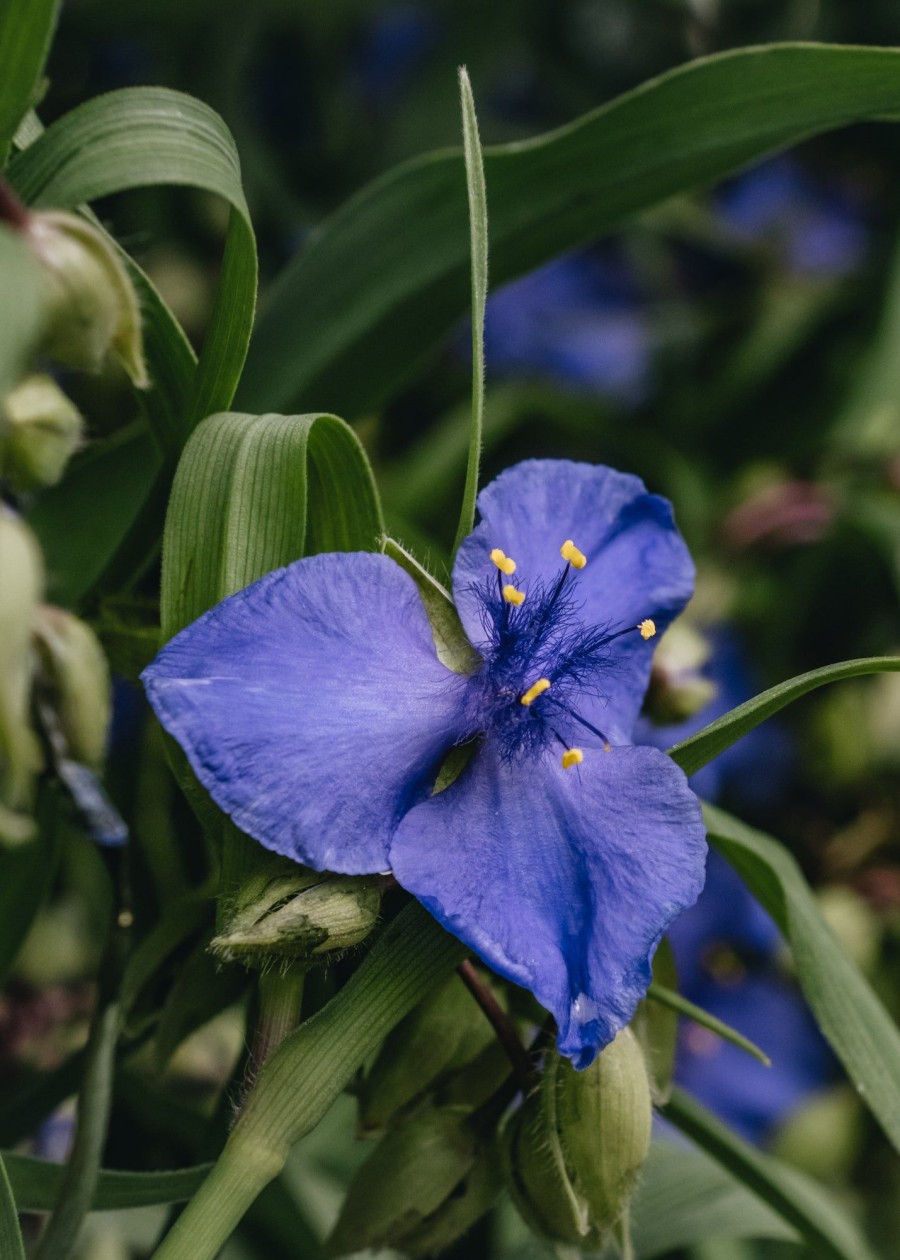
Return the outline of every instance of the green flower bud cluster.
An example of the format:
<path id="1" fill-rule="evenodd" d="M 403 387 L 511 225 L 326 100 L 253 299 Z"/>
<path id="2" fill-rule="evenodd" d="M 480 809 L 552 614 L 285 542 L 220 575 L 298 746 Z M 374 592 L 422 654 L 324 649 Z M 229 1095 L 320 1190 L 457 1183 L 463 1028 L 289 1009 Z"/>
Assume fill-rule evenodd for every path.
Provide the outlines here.
<path id="1" fill-rule="evenodd" d="M 0 843 L 11 844 L 29 839 L 33 833 L 32 810 L 36 777 L 46 765 L 42 743 L 33 725 L 36 699 L 52 714 L 54 752 L 70 761 L 96 768 L 102 763 L 110 712 L 110 681 L 106 660 L 93 631 L 71 613 L 41 603 L 43 591 L 43 563 L 37 543 L 17 513 L 0 503 L 0 642 L 3 646 L 3 667 L 0 671 Z"/>
<path id="2" fill-rule="evenodd" d="M 430 1255 L 444 1250 L 489 1210 L 502 1190 L 502 1174 L 497 1142 L 497 1124 L 509 1098 L 510 1065 L 484 1014 L 456 975 L 402 1021 L 386 1041 L 358 1091 L 361 1131 L 383 1135 L 354 1179 L 327 1247 L 333 1256 L 350 1254 L 366 1248 L 390 1247 L 410 1256 Z"/>
<path id="3" fill-rule="evenodd" d="M 343 876 L 327 872 L 317 872 L 273 855 L 245 879 L 225 911 L 218 933 L 210 943 L 210 950 L 224 961 L 237 961 L 256 971 L 288 962 L 309 962 L 327 954 L 344 951 L 363 942 L 376 925 L 380 912 L 383 883 L 378 877 Z"/>
<path id="4" fill-rule="evenodd" d="M 576 1071 L 568 1060 L 553 1052 L 547 1058 L 540 1085 L 506 1124 L 502 1140 L 508 1189 L 523 1219 L 537 1234 L 552 1241 L 597 1251 L 615 1230 L 625 1230 L 627 1206 L 649 1149 L 651 1130 L 651 1092 L 643 1055 L 634 1034 L 626 1027 L 585 1071 Z"/>
<path id="5" fill-rule="evenodd" d="M 41 211 L 29 215 L 23 232 L 45 276 L 44 353 L 61 363 L 89 372 L 101 372 L 109 356 L 116 357 L 138 389 L 149 385 L 143 354 L 139 306 L 133 284 L 111 238 L 80 216 L 62 211 Z"/>

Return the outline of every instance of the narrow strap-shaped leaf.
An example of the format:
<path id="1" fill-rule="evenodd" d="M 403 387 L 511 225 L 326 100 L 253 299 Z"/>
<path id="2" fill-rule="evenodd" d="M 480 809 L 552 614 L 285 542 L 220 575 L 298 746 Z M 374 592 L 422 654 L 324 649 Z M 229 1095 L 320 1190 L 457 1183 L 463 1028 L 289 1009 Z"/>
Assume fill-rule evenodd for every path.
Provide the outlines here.
<path id="1" fill-rule="evenodd" d="M 854 962 L 844 952 L 821 915 L 815 899 L 794 859 L 782 845 L 763 833 L 749 827 L 717 808 L 705 805 L 704 816 L 710 840 L 731 863 L 786 936 L 792 950 L 801 986 L 822 1030 L 859 1093 L 895 1147 L 900 1151 L 900 1033 Z"/>
<path id="2" fill-rule="evenodd" d="M 740 1138 L 690 1096 L 676 1088 L 663 1110 L 665 1116 L 710 1155 L 774 1209 L 799 1232 L 821 1260 L 874 1260 L 873 1255 L 854 1223 L 835 1205 L 834 1198 L 798 1170 L 760 1151 Z"/>
<path id="3" fill-rule="evenodd" d="M 484 156 L 491 225 L 491 268 L 495 286 L 618 224 L 669 197 L 713 182 L 753 160 L 820 132 L 864 119 L 900 116 L 900 54 L 895 50 L 788 44 L 727 52 L 677 68 L 569 124 L 535 140 L 487 149 Z M 469 240 L 462 155 L 447 151 L 425 155 L 372 182 L 334 214 L 282 274 L 260 315 L 238 399 L 246 407 L 300 410 L 325 403 L 348 417 L 359 415 L 396 387 L 464 314 L 468 303 Z"/>
<path id="4" fill-rule="evenodd" d="M 165 640 L 215 603 L 277 567 L 316 551 L 373 549 L 383 529 L 374 481 L 365 454 L 352 430 L 334 415 L 254 416 L 231 413 L 208 417 L 185 448 L 172 490 L 165 528 L 161 612 Z"/>
<path id="5" fill-rule="evenodd" d="M 669 749 L 669 756 L 690 776 L 760 723 L 805 694 L 825 684 L 868 674 L 900 671 L 900 656 L 884 656 L 851 660 L 813 670 L 772 687 L 733 709 L 698 732 Z"/>
<path id="6" fill-rule="evenodd" d="M 797 1242 L 797 1232 L 784 1218 L 714 1159 L 700 1150 L 686 1150 L 683 1145 L 665 1141 L 654 1141 L 630 1205 L 632 1237 L 637 1260 L 649 1260 L 712 1238 L 773 1238 Z"/>
<path id="7" fill-rule="evenodd" d="M 178 438 L 182 443 L 204 414 L 229 406 L 243 365 L 254 315 L 256 287 L 256 245 L 241 182 L 239 161 L 232 137 L 219 116 L 205 104 L 185 94 L 162 88 L 128 88 L 96 97 L 66 114 L 12 161 L 8 173 L 27 205 L 74 209 L 84 202 L 132 188 L 156 184 L 182 184 L 222 196 L 232 207 L 223 261 L 211 321 Z M 170 445 L 174 434 L 161 435 Z"/>
<path id="8" fill-rule="evenodd" d="M 731 1026 L 688 1000 L 676 991 L 654 982 L 648 988 L 648 998 L 664 1005 L 700 1025 L 739 1048 L 766 1066 L 771 1066 L 771 1061 L 761 1049 Z"/>
<path id="9" fill-rule="evenodd" d="M 58 15 L 60 0 L 5 0 L 0 9 L 0 113 L 0 169 L 4 164 L 12 138 L 20 122 L 34 102 L 35 89 L 46 59 Z"/>
<path id="10" fill-rule="evenodd" d="M 0 1157 L 0 1254 L 7 1260 L 25 1260 L 24 1244 L 18 1222 L 16 1205 L 4 1161 Z"/>
<path id="11" fill-rule="evenodd" d="M 206 1164 L 187 1169 L 150 1173 L 100 1171 L 91 1207 L 93 1211 L 114 1210 L 185 1201 L 194 1193 L 210 1170 L 211 1165 Z M 20 1211 L 45 1212 L 51 1209 L 58 1195 L 65 1172 L 64 1166 L 38 1159 L 4 1151 L 3 1155 L 14 1197 Z"/>
<path id="12" fill-rule="evenodd" d="M 480 466 L 485 386 L 484 327 L 488 285 L 488 215 L 483 160 L 473 95 L 467 71 L 463 68 L 459 71 L 466 179 L 468 196 L 471 260 L 472 404 L 466 476 L 463 498 L 454 551 L 473 528 Z"/>

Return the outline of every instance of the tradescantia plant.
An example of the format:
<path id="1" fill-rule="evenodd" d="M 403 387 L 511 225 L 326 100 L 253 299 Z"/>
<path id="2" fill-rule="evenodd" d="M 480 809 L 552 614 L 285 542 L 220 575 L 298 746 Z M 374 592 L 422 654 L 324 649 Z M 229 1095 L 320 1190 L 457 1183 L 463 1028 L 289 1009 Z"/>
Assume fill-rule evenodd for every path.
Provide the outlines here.
<path id="1" fill-rule="evenodd" d="M 443 1251 L 507 1195 L 535 1235 L 553 1244 L 649 1256 L 724 1234 L 805 1242 L 818 1255 L 847 1259 L 870 1254 L 857 1222 L 808 1177 L 748 1145 L 671 1084 L 676 1012 L 764 1061 L 763 1049 L 682 996 L 662 937 L 702 890 L 707 834 L 787 938 L 806 997 L 837 1058 L 894 1147 L 900 1149 L 900 1036 L 890 1015 L 831 933 L 785 845 L 696 799 L 686 779 L 791 701 L 829 682 L 900 669 L 897 656 L 860 657 L 799 675 L 729 710 L 664 753 L 635 739 L 656 641 L 692 596 L 694 568 L 669 503 L 628 472 L 564 457 L 518 460 L 479 490 L 487 414 L 483 354 L 490 204 L 493 274 L 503 281 L 608 228 L 805 136 L 852 121 L 900 114 L 895 50 L 785 44 L 709 57 L 667 74 L 572 124 L 529 143 L 481 151 L 469 78 L 462 72 L 463 152 L 428 154 L 389 173 L 339 208 L 284 271 L 255 326 L 256 250 L 236 147 L 220 116 L 197 100 L 166 89 L 126 88 L 86 102 L 43 129 L 39 91 L 58 6 L 50 0 L 10 0 L 0 13 L 0 266 L 12 301 L 0 313 L 0 965 L 11 969 L 60 869 L 90 869 L 105 942 L 88 1042 L 16 1103 L 0 1102 L 3 1143 L 31 1136 L 69 1093 L 79 1092 L 74 1140 L 66 1169 L 11 1153 L 0 1171 L 2 1255 L 25 1255 L 18 1212 L 50 1213 L 34 1254 L 44 1260 L 74 1256 L 90 1209 L 189 1202 L 153 1253 L 161 1260 L 212 1260 L 247 1217 L 287 1255 L 304 1254 L 311 1230 L 281 1176 L 293 1148 L 350 1088 L 379 1146 L 353 1179 L 328 1244 L 335 1254 L 381 1245 L 416 1255 Z M 468 307 L 472 317 L 473 390 L 469 424 L 450 436 L 466 467 L 449 591 L 407 545 L 389 536 L 361 432 L 329 412 L 270 414 L 263 408 L 333 407 L 355 419 L 379 405 Z M 228 205 L 221 269 L 199 357 L 152 282 L 87 208 L 90 202 L 149 184 L 186 184 Z M 219 1081 L 204 1142 L 183 1140 L 202 1167 L 126 1173 L 116 1166 L 117 1107 L 131 1106 L 142 1132 L 178 1119 L 162 1070 L 193 1033 L 250 995 L 247 1055 Z M 165 734 L 137 736 L 124 772 L 115 763 L 132 736 L 117 734 L 106 779 L 129 804 L 132 839 L 101 781 L 109 679 L 94 630 L 122 676 L 139 676 Z M 90 422 L 68 397 L 73 373 L 98 373 L 132 419 L 81 450 Z M 651 1103 L 693 1143 L 682 1152 L 651 1138 Z M 101 861 L 73 832 L 114 847 Z M 159 1089 L 152 1122 L 137 1095 Z M 64 609 L 42 606 L 46 584 Z"/>

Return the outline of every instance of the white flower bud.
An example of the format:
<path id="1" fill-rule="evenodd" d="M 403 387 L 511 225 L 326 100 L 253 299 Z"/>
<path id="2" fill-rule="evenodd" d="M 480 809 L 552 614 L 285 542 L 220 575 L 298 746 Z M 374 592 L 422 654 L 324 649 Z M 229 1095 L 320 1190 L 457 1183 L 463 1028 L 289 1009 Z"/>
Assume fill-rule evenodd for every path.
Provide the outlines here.
<path id="1" fill-rule="evenodd" d="M 6 424 L 0 428 L 0 472 L 17 492 L 56 484 L 60 479 L 69 460 L 82 442 L 83 422 L 80 412 L 49 376 L 35 375 L 27 378 L 8 395 L 3 406 Z"/>

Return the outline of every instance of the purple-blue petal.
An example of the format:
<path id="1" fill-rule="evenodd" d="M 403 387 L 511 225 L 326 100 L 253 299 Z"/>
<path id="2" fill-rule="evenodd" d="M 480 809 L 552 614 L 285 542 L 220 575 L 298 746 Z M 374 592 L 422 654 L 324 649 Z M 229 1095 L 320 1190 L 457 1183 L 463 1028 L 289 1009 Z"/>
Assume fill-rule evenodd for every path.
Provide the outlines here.
<path id="1" fill-rule="evenodd" d="M 412 809 L 399 826 L 389 852 L 395 876 L 439 920 L 497 972 L 531 991 L 558 1023 L 560 1051 L 585 1068 L 631 1018 L 650 981 L 650 961 L 658 941 L 678 913 L 696 900 L 703 885 L 706 845 L 699 807 L 681 771 L 663 754 L 653 749 L 632 747 L 587 753 L 580 767 L 564 771 L 556 754 L 513 763 L 503 761 L 489 741 L 451 787 Z"/>
<path id="2" fill-rule="evenodd" d="M 587 557 L 587 566 L 576 573 L 575 592 L 583 622 L 618 630 L 652 617 L 660 634 L 685 605 L 693 593 L 694 567 L 667 500 L 648 493 L 641 479 L 601 466 L 558 460 L 525 461 L 504 472 L 478 495 L 480 523 L 459 548 L 453 572 L 454 597 L 466 632 L 477 647 L 484 639 L 479 600 L 473 589 L 492 571 L 489 555 L 497 547 L 517 562 L 516 578 L 523 586 L 536 577 L 550 583 L 563 566 L 559 547 L 570 538 Z M 623 636 L 612 645 L 609 675 L 604 679 L 602 700 L 586 701 L 581 714 L 602 729 L 614 743 L 628 743 L 647 688 L 653 647 L 636 634 Z"/>
<path id="3" fill-rule="evenodd" d="M 149 699 L 163 725 L 183 747 L 194 771 L 215 802 L 246 832 L 268 848 L 319 869 L 366 874 L 386 870 L 388 842 L 399 819 L 429 789 L 443 756 L 462 734 L 460 682 L 436 657 L 431 629 L 413 580 L 387 557 L 365 553 L 315 555 L 274 572 L 220 603 L 170 642 L 143 674 Z"/>

